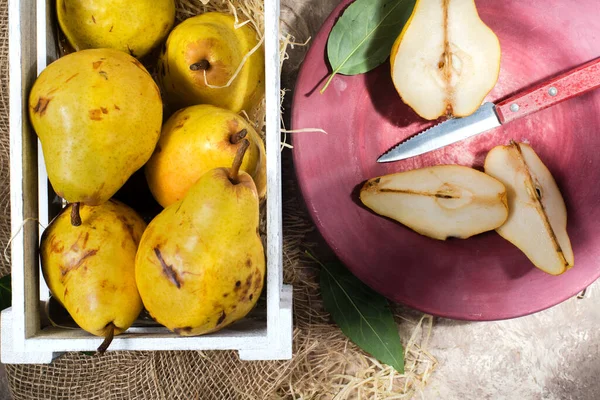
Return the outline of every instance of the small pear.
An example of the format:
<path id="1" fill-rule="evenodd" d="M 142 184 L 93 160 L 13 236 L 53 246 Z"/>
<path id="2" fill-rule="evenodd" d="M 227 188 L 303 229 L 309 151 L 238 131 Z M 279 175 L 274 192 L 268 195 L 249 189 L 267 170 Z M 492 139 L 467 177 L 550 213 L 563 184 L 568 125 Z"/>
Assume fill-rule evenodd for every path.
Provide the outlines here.
<path id="1" fill-rule="evenodd" d="M 191 188 L 183 199 L 167 207 L 151 221 L 141 240 L 136 257 L 136 281 L 145 307 L 155 320 L 169 329 L 183 336 L 201 335 L 219 330 L 244 317 L 255 305 L 262 291 L 265 272 L 265 254 L 258 231 L 259 217 L 259 200 L 255 185 L 250 175 L 239 170 L 245 150 L 250 143 L 244 138 L 231 168 L 216 168 L 205 173 Z"/>
<path id="2" fill-rule="evenodd" d="M 529 144 L 512 142 L 507 146 L 497 146 L 488 153 L 485 162 L 485 172 L 504 183 L 507 189 L 510 212 L 507 222 L 496 230 L 501 236 L 519 248 L 535 266 L 549 274 L 560 275 L 574 266 L 574 256 L 567 230 L 567 210 L 561 193 L 551 173 Z"/>
<path id="3" fill-rule="evenodd" d="M 98 350 L 102 352 L 107 349 L 113 336 L 121 334 L 131 326 L 142 310 L 142 302 L 138 292 L 135 280 L 135 256 L 141 237 L 146 225 L 142 218 L 132 209 L 126 205 L 113 199 L 96 207 L 80 206 L 81 226 L 73 227 L 70 221 L 70 213 L 73 205 L 68 205 L 50 224 L 43 233 L 40 244 L 41 264 L 43 276 L 54 298 L 63 305 L 79 327 L 91 334 L 107 338 Z"/>
<path id="4" fill-rule="evenodd" d="M 217 12 L 208 12 L 187 19 L 175 27 L 169 35 L 158 62 L 158 77 L 169 105 L 176 109 L 199 104 L 210 104 L 225 108 L 237 113 L 244 110 L 251 115 L 264 96 L 265 88 L 265 59 L 263 46 L 259 44 L 257 32 L 248 23 L 237 27 L 234 15 Z M 256 51 L 245 60 L 245 57 L 258 46 Z"/>
<path id="5" fill-rule="evenodd" d="M 166 38 L 174 23 L 175 15 L 175 0 L 56 0 L 57 18 L 62 31 L 75 51 L 93 48 L 110 48 L 126 52 L 135 57 L 142 58 Z"/>
<path id="6" fill-rule="evenodd" d="M 41 142 L 48 177 L 55 192 L 69 202 L 95 206 L 104 203 L 118 191 L 133 173 L 142 167 L 152 155 L 160 134 L 163 108 L 159 90 L 150 75 L 138 60 L 123 52 L 111 49 L 92 49 L 79 51 L 60 58 L 44 69 L 35 82 L 29 95 L 29 114 L 33 127 Z M 75 206 L 73 224 L 79 223 Z"/>
<path id="7" fill-rule="evenodd" d="M 158 143 L 153 155 L 145 166 L 145 172 L 150 190 L 159 204 L 166 207 L 184 198 L 188 190 L 200 177 L 211 169 L 231 165 L 242 142 L 245 137 L 251 143 L 243 159 L 240 169 L 251 175 L 255 182 L 261 200 L 266 194 L 266 160 L 264 143 L 261 138 L 245 119 L 228 110 L 209 105 L 197 105 L 180 110 L 165 123 Z"/>
<path id="8" fill-rule="evenodd" d="M 501 49 L 499 40 L 493 31 L 480 19 L 474 0 L 417 0 L 412 14 L 395 43 L 391 52 L 391 73 L 393 82 L 403 101 L 422 117 L 429 120 L 448 115 L 458 117 L 467 116 L 476 111 L 498 80 L 500 68 Z"/>
<path id="9" fill-rule="evenodd" d="M 506 197 L 506 189 L 500 181 L 472 168 L 456 165 L 440 165 L 397 173 L 371 179 L 364 184 L 359 196 L 363 204 L 378 214 L 394 219 L 421 234 L 435 239 L 444 240 L 451 237 L 464 239 L 500 227 L 508 218 L 508 209 Z"/>

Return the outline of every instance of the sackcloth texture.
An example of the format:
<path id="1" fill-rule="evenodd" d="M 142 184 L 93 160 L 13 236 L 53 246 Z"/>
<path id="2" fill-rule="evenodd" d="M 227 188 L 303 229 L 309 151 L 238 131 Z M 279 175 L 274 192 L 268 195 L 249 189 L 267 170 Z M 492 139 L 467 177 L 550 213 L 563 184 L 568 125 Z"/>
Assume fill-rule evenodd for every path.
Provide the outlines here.
<path id="1" fill-rule="evenodd" d="M 216 351 L 108 352 L 101 356 L 91 356 L 80 353 L 67 353 L 48 365 L 6 365 L 11 391 L 14 399 L 83 399 L 87 400 L 126 399 L 315 399 L 386 398 L 410 398 L 421 389 L 437 363 L 426 349 L 432 321 L 430 317 L 393 306 L 406 351 L 406 372 L 402 375 L 363 353 L 345 337 L 322 306 L 318 284 L 319 268 L 304 255 L 304 250 L 311 249 L 314 254 L 328 256 L 305 209 L 295 181 L 290 149 L 283 149 L 284 282 L 294 285 L 294 356 L 291 360 L 250 362 L 240 361 L 236 351 Z M 0 0 L 0 241 L 5 249 L 11 237 L 10 219 L 8 101 L 8 0 Z M 179 0 L 178 15 L 205 4 L 207 0 Z M 297 65 L 284 66 L 283 84 L 293 85 Z M 0 273 L 4 275 L 10 272 L 10 261 L 2 257 Z M 304 50 L 288 49 L 291 58 L 302 57 Z M 285 40 L 304 42 L 308 37 L 294 38 L 288 36 Z M 293 15 L 294 9 L 282 8 L 282 14 Z M 289 95 L 282 105 L 289 105 Z"/>
<path id="2" fill-rule="evenodd" d="M 8 124 L 9 126 L 9 100 L 8 96 L 9 92 L 8 65 L 8 0 L 0 0 L 0 134 L 0 237 L 0 241 L 4 250 L 11 236 L 10 213 L 10 175 L 9 171 L 10 165 Z M 0 263 L 0 274 L 3 276 L 10 272 L 10 262 L 2 256 Z"/>

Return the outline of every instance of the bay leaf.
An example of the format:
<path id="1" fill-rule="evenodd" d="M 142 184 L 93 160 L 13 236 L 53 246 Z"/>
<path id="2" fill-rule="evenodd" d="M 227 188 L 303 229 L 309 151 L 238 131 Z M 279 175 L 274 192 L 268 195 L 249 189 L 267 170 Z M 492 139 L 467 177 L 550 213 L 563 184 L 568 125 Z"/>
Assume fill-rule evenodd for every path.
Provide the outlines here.
<path id="1" fill-rule="evenodd" d="M 12 300 L 11 279 L 11 275 L 9 274 L 0 279 L 0 311 L 12 306 Z"/>
<path id="2" fill-rule="evenodd" d="M 400 373 L 404 373 L 404 351 L 399 336 L 398 329 L 386 298 L 375 292 L 359 280 L 339 262 L 321 263 L 309 254 L 310 257 L 321 265 L 320 282 L 321 292 L 325 308 L 342 331 L 348 338 L 363 350 L 381 362 L 392 367 Z"/>
<path id="3" fill-rule="evenodd" d="M 336 74 L 353 75 L 367 72 L 382 64 L 390 55 L 392 47 L 412 13 L 417 0 L 356 0 L 347 7 L 332 29 L 327 42 L 327 56 L 333 71 L 320 93 L 324 93 Z"/>

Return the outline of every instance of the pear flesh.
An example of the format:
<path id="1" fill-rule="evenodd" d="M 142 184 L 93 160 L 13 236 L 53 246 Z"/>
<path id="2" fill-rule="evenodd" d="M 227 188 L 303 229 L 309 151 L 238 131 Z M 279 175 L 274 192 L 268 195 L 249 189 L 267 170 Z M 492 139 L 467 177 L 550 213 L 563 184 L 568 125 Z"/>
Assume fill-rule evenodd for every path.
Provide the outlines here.
<path id="1" fill-rule="evenodd" d="M 497 146 L 489 152 L 485 161 L 485 172 L 503 182 L 507 189 L 510 213 L 507 222 L 496 230 L 500 235 L 520 249 L 536 267 L 552 275 L 560 275 L 574 265 L 574 256 L 567 230 L 567 210 L 561 193 L 551 173 L 539 157 L 528 144 L 512 142 L 507 146 Z"/>
<path id="2" fill-rule="evenodd" d="M 105 337 L 106 341 L 99 350 L 106 350 L 113 336 L 118 335 L 128 329 L 136 319 L 142 310 L 142 302 L 138 292 L 135 280 L 135 255 L 146 224 L 136 212 L 126 205 L 114 200 L 110 200 L 102 205 L 93 207 L 80 205 L 81 226 L 75 227 L 71 224 L 70 215 L 73 204 L 67 205 L 58 216 L 54 218 L 42 235 L 40 246 L 42 272 L 45 280 L 53 296 L 68 312 L 79 327 L 93 335 Z"/>
<path id="3" fill-rule="evenodd" d="M 423 118 L 433 120 L 445 115 L 458 117 L 467 116 L 475 112 L 497 81 L 499 75 L 501 50 L 499 40 L 492 30 L 480 20 L 474 0 L 418 0 L 411 16 L 394 45 L 391 54 L 391 72 L 394 85 L 404 102 Z"/>
<path id="4" fill-rule="evenodd" d="M 249 141 L 243 138 L 243 145 L 236 156 L 233 168 L 215 168 L 204 174 L 190 189 L 183 199 L 164 209 L 149 225 L 142 238 L 136 258 L 136 278 L 140 294 L 146 309 L 155 320 L 177 334 L 185 336 L 201 335 L 220 330 L 247 315 L 255 305 L 262 291 L 265 272 L 265 255 L 261 239 L 258 232 L 259 216 L 259 200 L 255 185 L 250 175 L 238 169 Z"/>
<path id="5" fill-rule="evenodd" d="M 496 229 L 506 221 L 508 214 L 505 186 L 497 180 L 472 168 L 456 165 L 441 165 L 392 174 L 372 179 L 366 182 L 360 191 L 360 198 L 363 204 L 378 214 L 394 219 L 421 234 L 435 239 L 444 240 L 451 237 L 458 238 L 466 238 L 487 231 Z"/>

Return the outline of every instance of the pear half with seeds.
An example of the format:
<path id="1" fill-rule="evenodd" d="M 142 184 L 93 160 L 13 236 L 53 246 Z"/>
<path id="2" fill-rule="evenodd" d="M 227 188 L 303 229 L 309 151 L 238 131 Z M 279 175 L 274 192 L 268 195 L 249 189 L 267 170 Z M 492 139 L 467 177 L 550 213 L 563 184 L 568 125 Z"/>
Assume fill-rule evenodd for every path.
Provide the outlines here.
<path id="1" fill-rule="evenodd" d="M 431 121 L 445 115 L 459 117 L 467 116 L 476 111 L 498 80 L 501 54 L 500 42 L 495 34 L 480 18 L 474 0 L 417 0 L 412 14 L 392 48 L 391 57 L 391 73 L 393 82 L 403 101 L 422 117 Z"/>
<path id="2" fill-rule="evenodd" d="M 469 167 L 456 165 L 441 165 L 387 175 L 367 181 L 361 189 L 360 198 L 363 204 L 378 214 L 394 219 L 421 234 L 435 239 L 444 240 L 451 237 L 465 238 L 498 228 L 507 220 L 508 210 L 505 187 L 501 182 L 479 171 Z"/>
<path id="3" fill-rule="evenodd" d="M 574 265 L 574 256 L 567 230 L 567 210 L 561 193 L 551 173 L 529 144 L 512 142 L 507 146 L 499 146 L 492 149 L 488 154 L 485 161 L 485 172 L 503 182 L 507 189 L 510 212 L 507 222 L 496 231 L 520 249 L 536 267 L 552 275 L 560 275 Z"/>

